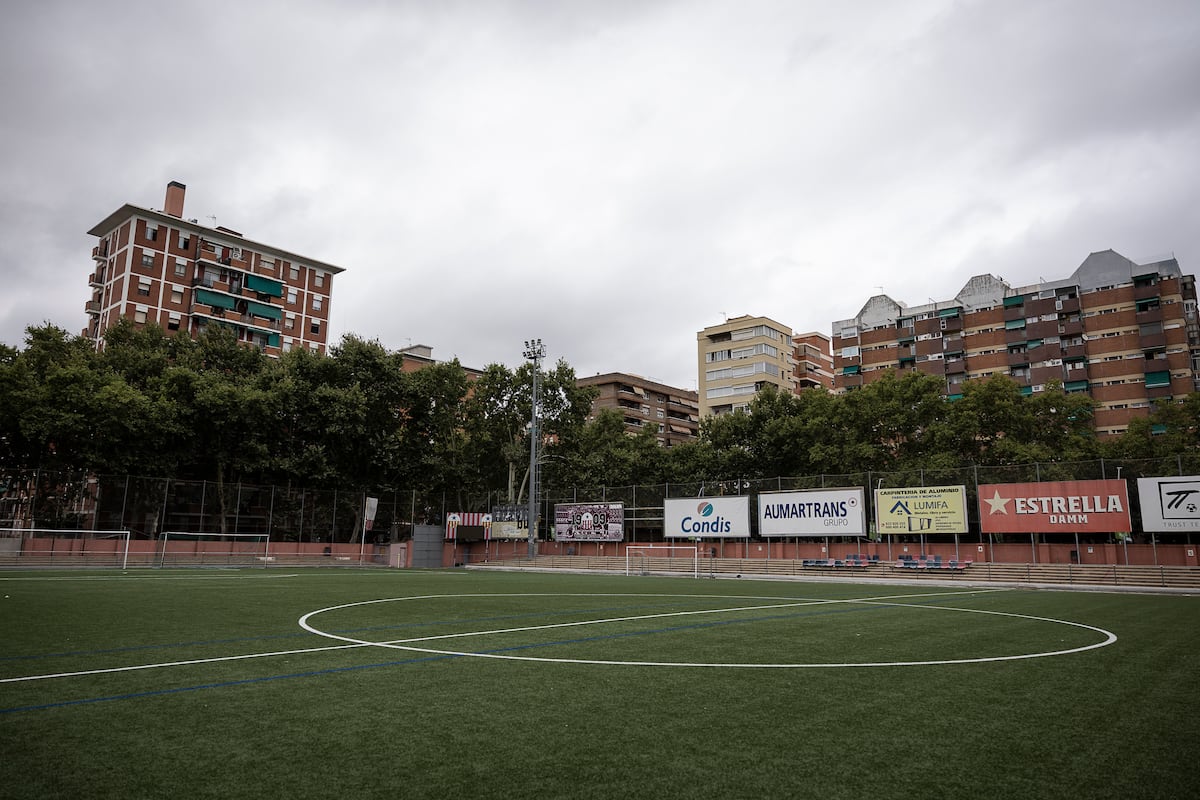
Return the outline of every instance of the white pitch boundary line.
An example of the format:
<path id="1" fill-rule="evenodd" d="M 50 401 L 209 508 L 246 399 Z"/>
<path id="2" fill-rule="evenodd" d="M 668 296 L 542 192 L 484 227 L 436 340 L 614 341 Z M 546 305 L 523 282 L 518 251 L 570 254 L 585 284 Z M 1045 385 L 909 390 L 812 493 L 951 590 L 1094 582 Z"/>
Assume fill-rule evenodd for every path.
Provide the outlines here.
<path id="1" fill-rule="evenodd" d="M 958 664 L 1025 659 L 1075 653 L 1102 647 L 1117 641 L 1115 634 L 1099 628 L 1075 622 L 1003 612 L 892 602 L 897 599 L 987 594 L 1005 590 L 982 589 L 969 591 L 895 595 L 878 597 L 817 600 L 654 614 L 480 631 L 472 631 L 378 642 L 343 637 L 316 629 L 306 622 L 309 618 L 324 612 L 386 602 L 432 599 L 459 599 L 465 597 L 502 597 L 547 596 L 691 598 L 731 599 L 721 595 L 561 594 L 533 593 L 525 594 L 431 595 L 384 599 L 339 605 L 310 612 L 298 621 L 302 628 L 317 635 L 346 642 L 342 645 L 247 654 L 5 678 L 0 679 L 0 684 L 134 671 L 371 647 L 382 647 L 430 654 L 540 662 L 636 666 L 761 668 L 811 668 Z M 1107 637 L 1104 642 L 1068 650 L 973 659 L 829 664 L 761 664 L 617 661 L 528 657 L 498 654 L 440 650 L 410 646 L 418 643 L 450 639 L 630 621 L 764 609 L 791 608 L 845 603 L 895 605 L 926 610 L 947 610 L 1005 616 L 1068 625 L 1098 632 Z"/>
<path id="2" fill-rule="evenodd" d="M 589 594 L 585 593 L 565 594 L 514 594 L 494 593 L 471 595 L 432 595 L 391 598 L 339 605 L 311 612 L 300 619 L 301 627 L 324 638 L 333 638 L 348 642 L 348 644 L 310 648 L 145 664 L 4 678 L 0 678 L 0 684 L 60 678 L 77 677 L 260 658 L 354 649 L 366 647 L 391 647 L 405 650 L 401 645 L 451 638 L 536 630 L 574 625 L 581 625 L 683 614 L 718 613 L 723 609 L 717 609 L 605 620 L 598 620 L 486 631 L 479 631 L 395 640 L 381 643 L 340 637 L 305 626 L 304 621 L 317 614 L 335 610 L 379 603 L 431 599 L 456 599 L 466 597 L 515 597 L 532 596 L 627 597 L 742 599 L 754 599 L 719 595 Z M 852 600 L 809 600 L 775 606 L 749 606 L 744 608 L 752 609 L 863 601 Z M 931 593 L 919 595 L 897 595 L 903 597 L 944 596 L 954 594 L 978 594 L 993 590 L 947 593 Z M 881 602 L 889 598 L 881 597 L 865 599 Z"/>

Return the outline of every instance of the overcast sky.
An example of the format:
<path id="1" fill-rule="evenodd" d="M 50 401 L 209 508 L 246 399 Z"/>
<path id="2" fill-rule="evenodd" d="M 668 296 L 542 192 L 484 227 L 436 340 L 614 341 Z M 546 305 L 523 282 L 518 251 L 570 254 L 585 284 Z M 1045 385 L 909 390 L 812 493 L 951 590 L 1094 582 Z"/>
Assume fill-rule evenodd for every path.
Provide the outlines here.
<path id="1" fill-rule="evenodd" d="M 50 322 L 77 333 L 85 327 L 92 226 L 126 202 L 160 209 L 169 180 L 187 184 L 186 215 L 347 269 L 333 282 L 331 332 L 377 339 L 391 350 L 426 343 L 438 360 L 519 365 L 524 339 L 541 337 L 551 360 L 564 359 L 581 375 L 627 371 L 682 388 L 696 388 L 696 331 L 740 314 L 767 315 L 799 332 L 830 329 L 881 291 L 911 306 L 951 298 L 973 274 L 993 273 L 1018 286 L 1067 276 L 1092 252 L 1111 248 L 1139 262 L 1174 253 L 1186 274 L 1200 270 L 1200 4 L 1193 0 L 850 1 L 446 0 L 415 2 L 18 0 L 6 6 L 0 33 L 0 341 L 20 346 L 26 326 Z"/>

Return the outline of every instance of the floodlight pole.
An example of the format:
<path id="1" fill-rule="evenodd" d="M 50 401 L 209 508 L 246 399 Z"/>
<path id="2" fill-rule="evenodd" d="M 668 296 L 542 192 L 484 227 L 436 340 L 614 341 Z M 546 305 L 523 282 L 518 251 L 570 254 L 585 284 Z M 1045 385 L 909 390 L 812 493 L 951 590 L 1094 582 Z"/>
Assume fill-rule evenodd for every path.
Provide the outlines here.
<path id="1" fill-rule="evenodd" d="M 538 420 L 540 369 L 540 361 L 545 355 L 545 347 L 540 339 L 525 340 L 524 357 L 532 361 L 533 369 L 531 403 L 529 484 L 528 513 L 528 557 L 532 560 L 536 555 L 538 470 L 538 447 L 539 443 Z"/>

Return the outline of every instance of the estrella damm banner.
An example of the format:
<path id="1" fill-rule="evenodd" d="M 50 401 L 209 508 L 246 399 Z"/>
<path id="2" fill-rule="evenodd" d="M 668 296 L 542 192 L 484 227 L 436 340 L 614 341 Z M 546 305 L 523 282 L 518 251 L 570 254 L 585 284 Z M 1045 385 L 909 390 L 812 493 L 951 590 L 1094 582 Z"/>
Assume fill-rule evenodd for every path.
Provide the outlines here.
<path id="1" fill-rule="evenodd" d="M 876 513 L 877 531 L 881 534 L 967 533 L 968 529 L 966 509 L 966 486 L 919 487 L 877 489 L 874 494 Z"/>

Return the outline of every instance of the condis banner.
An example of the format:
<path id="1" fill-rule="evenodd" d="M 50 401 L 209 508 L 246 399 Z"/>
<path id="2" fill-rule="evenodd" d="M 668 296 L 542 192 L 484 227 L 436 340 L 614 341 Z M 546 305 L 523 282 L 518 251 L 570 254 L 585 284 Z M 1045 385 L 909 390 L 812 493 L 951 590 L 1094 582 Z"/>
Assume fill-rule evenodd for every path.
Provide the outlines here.
<path id="1" fill-rule="evenodd" d="M 669 498 L 664 501 L 664 538 L 746 538 L 750 536 L 749 496 L 698 498 Z"/>
<path id="2" fill-rule="evenodd" d="M 941 533 L 964 533 L 968 532 L 966 506 L 966 486 L 951 486 L 880 489 L 875 490 L 875 501 L 877 529 L 880 534 Z"/>
<path id="3" fill-rule="evenodd" d="M 987 484 L 979 486 L 979 508 L 982 531 L 986 533 L 1013 533 L 1130 532 L 1131 527 L 1127 486 L 1123 479 L 1006 484 Z"/>

